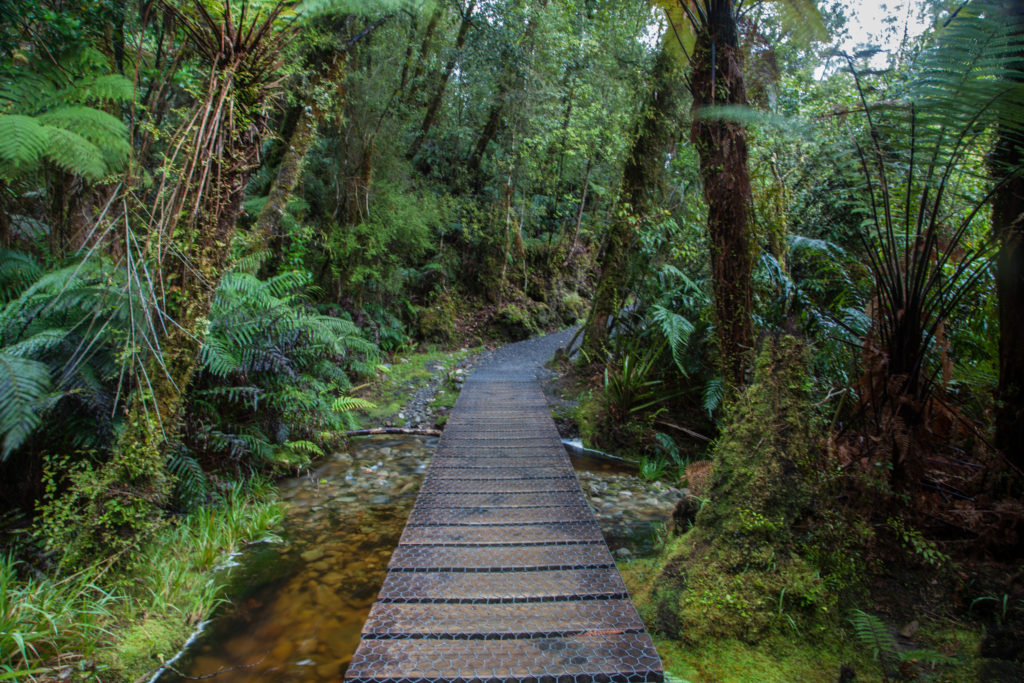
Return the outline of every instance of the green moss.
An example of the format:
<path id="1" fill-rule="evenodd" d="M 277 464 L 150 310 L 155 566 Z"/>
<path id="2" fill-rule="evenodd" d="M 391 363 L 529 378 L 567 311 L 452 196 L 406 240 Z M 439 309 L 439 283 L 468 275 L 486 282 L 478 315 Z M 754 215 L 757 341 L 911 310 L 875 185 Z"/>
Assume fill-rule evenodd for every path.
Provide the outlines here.
<path id="1" fill-rule="evenodd" d="M 440 344 L 449 347 L 455 344 L 457 340 L 456 326 L 457 314 L 457 306 L 453 296 L 444 292 L 437 294 L 427 306 L 419 309 L 418 318 L 419 335 L 423 340 Z"/>
<path id="2" fill-rule="evenodd" d="M 835 683 L 842 666 L 849 665 L 855 670 L 859 681 L 880 681 L 880 673 L 876 664 L 859 652 L 854 644 L 837 639 L 813 641 L 797 637 L 775 637 L 753 644 L 733 639 L 707 641 L 697 644 L 687 645 L 655 636 L 655 644 L 661 656 L 669 679 L 684 680 L 693 683 L 794 683 Z"/>
<path id="3" fill-rule="evenodd" d="M 129 627 L 119 638 L 113 650 L 105 650 L 98 659 L 99 664 L 108 668 L 108 675 L 112 674 L 111 680 L 136 680 L 141 676 L 156 669 L 163 661 L 173 656 L 187 639 L 194 627 L 183 620 L 180 614 L 145 619 L 143 622 Z"/>
<path id="4" fill-rule="evenodd" d="M 367 421 L 374 426 L 378 426 L 381 419 L 394 414 L 402 408 L 408 400 L 412 392 L 427 385 L 434 376 L 448 372 L 461 360 L 472 354 L 481 351 L 481 346 L 471 349 L 449 352 L 435 350 L 401 354 L 394 357 L 390 366 L 365 390 L 361 396 L 371 401 L 376 407 L 367 413 Z M 446 393 L 437 397 L 436 405 L 453 405 L 457 394 L 450 382 L 444 385 Z"/>
<path id="5" fill-rule="evenodd" d="M 840 596 L 857 577 L 829 574 L 826 559 L 833 538 L 846 532 L 838 525 L 833 534 L 808 535 L 806 521 L 815 516 L 813 502 L 824 491 L 817 464 L 823 454 L 817 442 L 816 423 L 807 401 L 805 348 L 794 338 L 770 340 L 756 362 L 754 381 L 732 406 L 713 452 L 714 466 L 709 502 L 703 506 L 691 531 L 667 544 L 653 569 L 652 587 L 641 595 L 642 609 L 661 633 L 695 644 L 710 637 L 755 643 L 767 637 L 796 631 L 808 637 L 834 631 L 841 620 Z"/>

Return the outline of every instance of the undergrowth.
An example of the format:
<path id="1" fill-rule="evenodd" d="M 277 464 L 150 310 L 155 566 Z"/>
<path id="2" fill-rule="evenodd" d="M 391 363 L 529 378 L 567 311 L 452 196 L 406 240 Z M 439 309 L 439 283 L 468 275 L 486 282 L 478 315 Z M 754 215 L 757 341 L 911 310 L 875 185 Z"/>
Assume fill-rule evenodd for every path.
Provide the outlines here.
<path id="1" fill-rule="evenodd" d="M 462 349 L 450 352 L 433 349 L 423 352 L 411 352 L 396 354 L 390 364 L 381 366 L 374 380 L 360 388 L 360 395 L 371 398 L 376 407 L 365 412 L 365 421 L 371 426 L 378 426 L 380 421 L 399 412 L 415 391 L 426 386 L 432 378 L 439 374 L 448 375 L 458 362 L 467 357 L 482 350 L 482 346 L 470 349 Z M 452 404 L 457 393 L 446 381 L 442 387 Z M 435 401 L 435 405 L 446 405 L 446 400 Z"/>
<path id="2" fill-rule="evenodd" d="M 108 559 L 66 576 L 45 576 L 9 553 L 0 557 L 0 680 L 134 680 L 156 668 L 179 649 L 197 623 L 208 617 L 222 599 L 229 572 L 218 570 L 230 554 L 270 533 L 281 522 L 283 507 L 272 499 L 270 483 L 258 480 L 247 485 L 234 484 L 212 505 L 195 509 L 192 514 L 165 528 L 134 556 L 128 567 L 115 569 Z"/>

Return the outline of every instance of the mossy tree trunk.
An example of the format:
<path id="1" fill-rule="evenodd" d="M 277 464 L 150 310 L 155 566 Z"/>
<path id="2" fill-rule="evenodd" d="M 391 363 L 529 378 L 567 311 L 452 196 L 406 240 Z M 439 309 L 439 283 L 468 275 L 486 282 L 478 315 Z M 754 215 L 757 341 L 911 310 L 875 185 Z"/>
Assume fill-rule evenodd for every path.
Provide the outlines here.
<path id="1" fill-rule="evenodd" d="M 280 163 L 265 204 L 259 214 L 254 229 L 264 247 L 271 249 L 273 259 L 279 263 L 284 258 L 285 244 L 285 236 L 281 230 L 281 224 L 288 203 L 301 180 L 305 158 L 316 137 L 317 117 L 311 107 L 299 107 L 298 117 L 290 134 L 284 142 L 284 148 Z"/>
<path id="2" fill-rule="evenodd" d="M 703 110 L 708 107 L 746 104 L 742 58 L 732 0 L 710 0 L 706 27 L 698 32 L 692 60 L 691 86 L 693 119 L 691 137 L 698 153 L 705 198 L 709 208 L 708 227 L 711 245 L 712 280 L 721 370 L 726 380 L 733 388 L 743 385 L 746 365 L 745 355 L 752 345 L 753 337 L 751 317 L 752 301 L 751 280 L 753 264 L 749 219 L 752 194 L 748 166 L 746 133 L 741 125 L 718 118 L 706 118 Z"/>
<path id="3" fill-rule="evenodd" d="M 623 208 L 614 219 L 609 228 L 600 262 L 601 270 L 594 298 L 585 325 L 582 349 L 584 356 L 592 361 L 599 359 L 609 336 L 610 324 L 624 303 L 628 278 L 628 268 L 633 255 L 638 225 L 656 206 L 662 194 L 665 154 L 670 148 L 678 126 L 679 110 L 684 90 L 679 69 L 669 52 L 663 49 L 656 59 L 651 75 L 651 88 L 646 105 L 639 118 L 633 146 L 623 171 L 622 186 Z"/>
<path id="4" fill-rule="evenodd" d="M 317 127 L 325 113 L 315 98 L 309 96 L 299 108 L 298 116 L 285 143 L 279 166 L 265 204 L 261 210 L 254 229 L 264 245 L 271 248 L 275 260 L 280 262 L 284 256 L 286 237 L 281 230 L 281 224 L 286 208 L 301 180 L 306 157 L 316 138 Z M 332 50 L 328 55 L 319 54 L 311 57 L 307 62 L 318 62 L 308 66 L 315 69 L 313 81 L 308 87 L 309 92 L 317 91 L 324 83 L 333 86 L 334 96 L 331 105 L 336 109 L 342 105 L 340 101 L 344 94 L 344 81 L 346 70 L 346 50 Z"/>
<path id="5" fill-rule="evenodd" d="M 813 629 L 838 618 L 840 579 L 829 575 L 830 565 L 821 559 L 839 550 L 832 539 L 809 533 L 818 498 L 824 494 L 818 463 L 824 455 L 818 442 L 819 429 L 809 398 L 808 349 L 795 337 L 768 338 L 754 365 L 753 380 L 730 406 L 714 449 L 714 465 L 709 492 L 689 533 L 669 541 L 660 558 L 657 578 L 637 598 L 641 609 L 656 627 L 670 636 L 695 641 L 711 638 L 761 639 L 775 628 L 806 627 Z"/>
<path id="6" fill-rule="evenodd" d="M 471 20 L 476 4 L 476 0 L 471 0 L 462 12 L 462 18 L 453 48 L 452 55 L 446 63 L 445 68 L 437 75 L 437 84 L 430 100 L 422 123 L 408 154 L 410 159 L 417 155 L 431 130 L 436 123 L 447 85 L 458 63 L 459 56 L 467 38 L 469 30 L 472 25 Z"/>

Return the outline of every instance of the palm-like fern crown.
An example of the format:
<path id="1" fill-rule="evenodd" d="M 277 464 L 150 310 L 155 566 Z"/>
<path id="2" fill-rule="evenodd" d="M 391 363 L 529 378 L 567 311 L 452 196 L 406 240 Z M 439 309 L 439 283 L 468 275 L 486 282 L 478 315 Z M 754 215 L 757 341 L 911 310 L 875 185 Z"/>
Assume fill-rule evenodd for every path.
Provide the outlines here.
<path id="1" fill-rule="evenodd" d="M 10 180 L 29 175 L 39 170 L 47 162 L 63 170 L 97 181 L 120 167 L 130 152 L 127 126 L 118 118 L 98 107 L 130 101 L 133 93 L 132 82 L 123 76 L 105 72 L 107 59 L 95 50 L 84 49 L 63 57 L 56 64 L 35 57 L 18 69 L 0 74 L 0 179 Z"/>

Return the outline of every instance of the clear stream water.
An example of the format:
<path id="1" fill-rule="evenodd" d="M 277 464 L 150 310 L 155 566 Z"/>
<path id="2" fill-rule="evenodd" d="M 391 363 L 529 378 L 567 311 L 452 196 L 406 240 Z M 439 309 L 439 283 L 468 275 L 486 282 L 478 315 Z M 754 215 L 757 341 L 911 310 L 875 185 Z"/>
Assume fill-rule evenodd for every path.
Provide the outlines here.
<path id="1" fill-rule="evenodd" d="M 315 682 L 341 681 L 359 641 L 361 628 L 384 578 L 390 555 L 400 536 L 437 441 L 434 437 L 369 437 L 354 442 L 349 451 L 330 456 L 310 475 L 282 481 L 279 495 L 288 505 L 280 542 L 262 542 L 251 545 L 238 559 L 231 571 L 230 600 L 173 668 L 191 678 L 215 675 L 216 682 L 292 681 Z M 582 455 L 573 458 L 576 469 L 609 476 L 626 475 L 631 471 L 621 464 Z M 157 680 L 166 683 L 184 680 L 167 670 Z"/>

